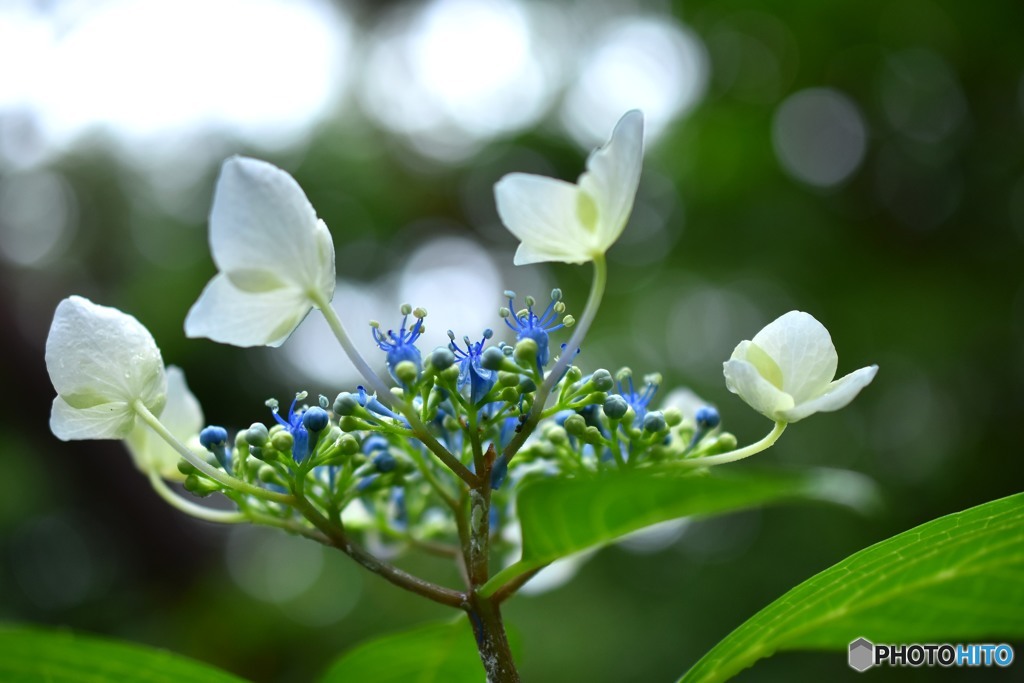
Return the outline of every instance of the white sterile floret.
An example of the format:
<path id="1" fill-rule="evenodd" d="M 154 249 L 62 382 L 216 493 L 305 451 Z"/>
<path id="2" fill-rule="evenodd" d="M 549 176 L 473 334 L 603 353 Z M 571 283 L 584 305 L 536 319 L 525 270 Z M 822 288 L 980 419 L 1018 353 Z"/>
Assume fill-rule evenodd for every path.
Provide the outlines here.
<path id="1" fill-rule="evenodd" d="M 289 174 L 266 162 L 234 156 L 224 163 L 216 188 L 211 212 L 209 238 L 213 259 L 219 272 L 208 284 L 186 317 L 185 330 L 188 337 L 203 337 L 238 346 L 280 346 L 314 306 L 325 305 L 333 298 L 336 284 L 334 246 L 326 225 L 320 220 L 299 185 Z"/>
<path id="2" fill-rule="evenodd" d="M 207 450 L 200 445 L 198 437 L 204 423 L 204 416 L 199 402 L 189 389 L 182 370 L 174 365 L 166 368 L 167 386 L 167 401 L 159 419 L 170 433 L 203 458 Z M 147 425 L 139 424 L 124 441 L 137 467 L 146 474 L 154 472 L 164 479 L 172 481 L 184 481 L 185 477 L 177 468 L 182 456 Z"/>
<path id="3" fill-rule="evenodd" d="M 131 432 L 136 422 L 135 400 L 139 401 L 154 414 L 160 414 L 166 401 L 167 383 L 161 354 L 150 332 L 133 317 L 113 308 L 97 305 L 82 297 L 72 296 L 59 303 L 46 341 L 45 360 L 51 381 L 58 394 L 53 403 L 50 423 L 51 431 L 61 440 L 98 439 L 122 439 Z"/>
<path id="4" fill-rule="evenodd" d="M 514 173 L 505 176 L 494 186 L 497 209 L 503 223 L 521 242 L 514 259 L 516 265 L 550 261 L 584 263 L 604 254 L 622 233 L 632 210 L 641 172 L 643 152 L 643 114 L 634 110 L 625 114 L 617 124 L 608 143 L 591 154 L 587 162 L 587 171 L 581 175 L 577 184 L 538 175 Z"/>
<path id="5" fill-rule="evenodd" d="M 874 377 L 878 369 L 877 365 L 861 368 L 833 382 L 838 363 L 838 356 L 827 329 L 810 314 L 791 310 L 762 329 L 752 340 L 740 342 L 724 366 L 727 388 L 738 395 L 755 410 L 778 422 L 793 423 L 817 412 L 835 411 L 847 405 Z"/>

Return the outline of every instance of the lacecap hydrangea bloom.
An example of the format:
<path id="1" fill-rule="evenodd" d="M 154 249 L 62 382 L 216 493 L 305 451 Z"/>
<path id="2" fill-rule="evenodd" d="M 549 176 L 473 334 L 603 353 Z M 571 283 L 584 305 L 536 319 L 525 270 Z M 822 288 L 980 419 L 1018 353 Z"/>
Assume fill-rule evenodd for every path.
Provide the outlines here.
<path id="1" fill-rule="evenodd" d="M 324 222 L 318 218 L 302 189 L 289 174 L 266 162 L 234 156 L 224 163 L 216 186 L 210 218 L 209 238 L 213 259 L 219 271 L 209 283 L 189 312 L 185 322 L 186 335 L 239 346 L 280 346 L 314 307 L 324 307 L 332 300 L 336 286 L 335 255 L 332 238 Z"/>
<path id="2" fill-rule="evenodd" d="M 124 439 L 135 429 L 137 412 L 134 404 L 138 401 L 154 414 L 162 413 L 167 399 L 167 380 L 161 353 L 149 331 L 135 318 L 116 309 L 96 304 L 80 296 L 71 296 L 58 304 L 46 342 L 45 361 L 51 381 L 58 394 L 53 403 L 50 422 L 51 431 L 61 440 L 104 439 Z"/>
<path id="3" fill-rule="evenodd" d="M 827 329 L 811 315 L 798 311 L 790 311 L 769 324 L 750 340 L 740 342 L 724 365 L 727 388 L 763 415 L 777 422 L 792 423 L 818 412 L 835 411 L 847 405 L 876 375 L 879 366 L 873 365 L 859 369 L 835 381 L 838 356 Z"/>
<path id="4" fill-rule="evenodd" d="M 643 153 L 643 114 L 634 110 L 625 114 L 617 124 L 608 143 L 591 154 L 586 164 L 587 168 L 576 184 L 557 179 L 532 174 L 512 173 L 505 176 L 495 185 L 495 196 L 498 212 L 504 225 L 521 241 L 513 260 L 516 265 L 553 261 L 578 264 L 591 261 L 605 253 L 621 234 L 630 216 L 639 182 Z"/>

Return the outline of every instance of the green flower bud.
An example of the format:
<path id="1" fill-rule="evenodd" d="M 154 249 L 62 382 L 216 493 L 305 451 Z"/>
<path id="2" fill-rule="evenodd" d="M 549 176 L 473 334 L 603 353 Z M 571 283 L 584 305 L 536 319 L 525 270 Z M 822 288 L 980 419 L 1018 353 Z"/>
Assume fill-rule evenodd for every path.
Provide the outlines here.
<path id="1" fill-rule="evenodd" d="M 419 372 L 415 364 L 410 361 L 406 360 L 398 363 L 394 368 L 395 377 L 404 384 L 409 385 L 415 383 L 418 378 Z"/>
<path id="2" fill-rule="evenodd" d="M 611 391 L 614 387 L 614 381 L 610 373 L 605 369 L 597 369 L 591 376 L 590 381 L 598 391 L 606 392 Z"/>
<path id="3" fill-rule="evenodd" d="M 498 384 L 503 387 L 510 387 L 518 385 L 520 381 L 520 376 L 518 373 L 506 372 L 503 371 L 498 373 Z"/>
<path id="4" fill-rule="evenodd" d="M 485 369 L 495 371 L 502 369 L 506 359 L 503 351 L 496 347 L 492 346 L 484 350 L 480 358 L 480 365 Z"/>
<path id="5" fill-rule="evenodd" d="M 594 445 L 602 444 L 604 440 L 603 436 L 597 427 L 593 426 L 588 426 L 584 432 L 582 438 L 586 443 Z"/>
<path id="6" fill-rule="evenodd" d="M 681 424 L 683 420 L 682 411 L 675 407 L 670 407 L 662 410 L 666 422 L 671 429 Z"/>
<path id="7" fill-rule="evenodd" d="M 506 387 L 500 391 L 498 397 L 499 399 L 508 403 L 513 403 L 517 401 L 520 394 L 517 388 L 513 387 Z"/>
<path id="8" fill-rule="evenodd" d="M 350 434 L 344 434 L 337 440 L 337 444 L 339 451 L 342 455 L 351 456 L 360 451 L 360 445 L 358 440 Z"/>
<path id="9" fill-rule="evenodd" d="M 545 432 L 545 436 L 552 444 L 561 446 L 566 444 L 568 441 L 568 436 L 565 429 L 556 425 L 554 425 Z"/>
<path id="10" fill-rule="evenodd" d="M 580 414 L 575 414 L 566 418 L 563 426 L 566 432 L 571 435 L 577 437 L 581 437 L 584 433 L 587 427 L 585 420 Z"/>
<path id="11" fill-rule="evenodd" d="M 276 450 L 283 452 L 290 452 L 294 444 L 294 439 L 291 433 L 283 429 L 271 437 L 271 443 Z"/>
<path id="12" fill-rule="evenodd" d="M 355 396 L 347 392 L 338 393 L 333 405 L 333 411 L 340 416 L 346 416 L 354 414 L 360 407 L 358 402 Z"/>
<path id="13" fill-rule="evenodd" d="M 537 388 L 535 382 L 531 379 L 527 377 L 523 377 L 518 387 L 519 392 L 524 394 L 536 392 Z"/>
<path id="14" fill-rule="evenodd" d="M 432 352 L 428 358 L 430 364 L 438 371 L 442 371 L 452 366 L 455 361 L 455 357 L 452 351 L 448 348 L 444 346 L 439 346 Z"/>
<path id="15" fill-rule="evenodd" d="M 532 338 L 526 337 L 517 342 L 514 349 L 513 356 L 518 363 L 525 367 L 534 367 L 537 363 L 538 347 L 537 343 Z"/>
<path id="16" fill-rule="evenodd" d="M 177 463 L 177 468 L 179 472 L 187 477 L 188 476 L 196 472 L 196 468 L 190 463 L 184 459 L 180 459 Z"/>
<path id="17" fill-rule="evenodd" d="M 359 420 L 351 416 L 342 416 L 339 420 L 339 428 L 344 432 L 352 432 L 360 429 L 364 425 Z"/>
<path id="18" fill-rule="evenodd" d="M 565 377 L 564 381 L 571 383 L 576 383 L 582 379 L 582 371 L 576 366 L 570 366 L 567 371 Z"/>
<path id="19" fill-rule="evenodd" d="M 266 426 L 262 423 L 256 422 L 251 425 L 249 429 L 244 432 L 245 439 L 250 446 L 263 446 L 269 438 L 269 432 Z"/>

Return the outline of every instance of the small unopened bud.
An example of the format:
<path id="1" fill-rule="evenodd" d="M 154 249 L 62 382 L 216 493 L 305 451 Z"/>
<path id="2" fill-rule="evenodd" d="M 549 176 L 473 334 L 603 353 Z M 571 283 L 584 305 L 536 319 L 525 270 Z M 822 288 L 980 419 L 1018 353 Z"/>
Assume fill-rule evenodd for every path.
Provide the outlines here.
<path id="1" fill-rule="evenodd" d="M 252 424 L 249 429 L 244 432 L 247 443 L 253 446 L 263 446 L 267 441 L 269 437 L 268 428 L 263 424 L 258 422 Z"/>
<path id="2" fill-rule="evenodd" d="M 591 376 L 590 381 L 598 391 L 608 392 L 612 390 L 614 386 L 614 382 L 610 373 L 605 369 L 597 369 Z"/>
<path id="3" fill-rule="evenodd" d="M 696 411 L 695 418 L 698 428 L 702 430 L 708 430 L 716 428 L 720 423 L 720 416 L 717 410 L 710 406 L 703 406 Z"/>
<path id="4" fill-rule="evenodd" d="M 406 360 L 400 362 L 394 367 L 395 377 L 404 384 L 412 384 L 416 382 L 419 372 L 415 364 L 410 361 Z"/>
<path id="5" fill-rule="evenodd" d="M 603 443 L 604 440 L 602 435 L 598 428 L 594 426 L 588 426 L 584 431 L 582 438 L 587 444 L 597 445 Z"/>
<path id="6" fill-rule="evenodd" d="M 518 340 L 515 346 L 513 354 L 516 361 L 522 365 L 527 367 L 531 367 L 537 364 L 538 346 L 536 341 L 528 337 Z"/>
<path id="7" fill-rule="evenodd" d="M 356 438 L 350 434 L 343 434 L 337 441 L 338 449 L 341 454 L 349 456 L 359 452 L 360 448 L 360 444 Z"/>
<path id="8" fill-rule="evenodd" d="M 484 350 L 481 356 L 480 363 L 483 368 L 489 370 L 496 371 L 501 369 L 505 361 L 505 356 L 501 349 L 492 346 Z"/>
<path id="9" fill-rule="evenodd" d="M 623 397 L 617 394 L 614 394 L 607 397 L 604 403 L 603 408 L 605 414 L 609 419 L 616 420 L 621 420 L 626 414 L 629 409 L 629 404 Z"/>
<path id="10" fill-rule="evenodd" d="M 568 417 L 567 417 L 563 425 L 566 432 L 572 436 L 581 437 L 585 431 L 587 427 L 584 417 L 578 414 L 574 414 Z"/>
<path id="11" fill-rule="evenodd" d="M 682 413 L 677 407 L 670 407 L 663 410 L 663 414 L 665 418 L 666 422 L 669 427 L 674 427 L 682 423 L 683 417 Z"/>
<path id="12" fill-rule="evenodd" d="M 302 423 L 309 432 L 319 432 L 324 430 L 329 424 L 329 416 L 326 410 L 318 407 L 313 407 L 306 410 L 302 416 Z"/>
<path id="13" fill-rule="evenodd" d="M 294 438 L 290 432 L 283 430 L 273 435 L 271 439 L 271 443 L 276 450 L 283 452 L 290 452 L 294 444 Z"/>
<path id="14" fill-rule="evenodd" d="M 667 423 L 662 412 L 658 411 L 650 411 L 644 417 L 643 424 L 643 428 L 645 432 L 655 433 L 663 431 L 667 428 Z"/>
<path id="15" fill-rule="evenodd" d="M 582 370 L 576 366 L 570 366 L 567 371 L 565 377 L 565 381 L 571 383 L 579 382 L 582 378 Z"/>
<path id="16" fill-rule="evenodd" d="M 207 426 L 200 432 L 199 439 L 202 446 L 208 450 L 225 445 L 228 437 L 227 431 L 223 427 L 215 426 Z"/>
<path id="17" fill-rule="evenodd" d="M 373 459 L 373 465 L 378 472 L 385 473 L 393 471 L 397 466 L 397 461 L 391 453 L 387 451 L 380 451 Z"/>
<path id="18" fill-rule="evenodd" d="M 358 399 L 352 394 L 347 392 L 343 392 L 338 394 L 334 402 L 333 407 L 334 412 L 340 416 L 346 416 L 354 414 L 359 407 Z"/>
<path id="19" fill-rule="evenodd" d="M 429 358 L 430 363 L 437 371 L 442 371 L 452 366 L 455 361 L 455 356 L 449 348 L 441 346 L 434 349 Z"/>
<path id="20" fill-rule="evenodd" d="M 507 387 L 516 386 L 520 380 L 520 376 L 518 373 L 506 372 L 498 372 L 498 383 L 500 386 Z"/>

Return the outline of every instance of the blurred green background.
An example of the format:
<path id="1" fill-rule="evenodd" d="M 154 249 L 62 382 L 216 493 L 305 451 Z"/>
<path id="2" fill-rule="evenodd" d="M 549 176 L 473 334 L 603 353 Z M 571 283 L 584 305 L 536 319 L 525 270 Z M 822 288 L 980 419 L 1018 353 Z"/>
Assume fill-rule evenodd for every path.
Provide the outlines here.
<path id="1" fill-rule="evenodd" d="M 265 530 L 217 528 L 186 518 L 157 499 L 117 442 L 60 443 L 48 432 L 49 385 L 41 352 L 55 303 L 74 292 L 133 313 L 154 333 L 168 363 L 182 366 L 210 421 L 238 428 L 267 417 L 262 401 L 302 389 L 333 395 L 355 381 L 318 320 L 311 319 L 279 350 L 241 350 L 184 338 L 181 321 L 214 270 L 206 246 L 205 220 L 219 163 L 234 152 L 266 158 L 294 174 L 335 235 L 340 285 L 334 305 L 371 354 L 367 319 L 391 320 L 402 300 L 427 307 L 435 344 L 448 327 L 473 336 L 493 324 L 503 288 L 539 294 L 557 282 L 578 314 L 588 285 L 587 267 L 511 267 L 514 240 L 497 221 L 490 187 L 507 171 L 537 172 L 572 180 L 624 110 L 639 107 L 648 115 L 648 152 L 632 224 L 610 254 L 610 295 L 584 347 L 581 365 L 664 372 L 667 386 L 687 385 L 720 408 L 727 428 L 749 443 L 771 426 L 725 389 L 720 366 L 736 344 L 788 309 L 808 310 L 828 327 L 839 350 L 841 374 L 874 362 L 882 367 L 876 380 L 848 409 L 802 421 L 758 461 L 763 466 L 849 468 L 873 477 L 885 492 L 885 512 L 871 519 L 828 507 L 783 507 L 691 524 L 658 544 L 605 549 L 565 588 L 508 603 L 505 618 L 521 635 L 525 681 L 672 681 L 716 641 L 791 586 L 861 548 L 926 520 L 1021 490 L 1020 428 L 1024 421 L 1024 4 L 907 0 L 847 2 L 535 2 L 524 0 L 393 2 L 180 1 L 8 2 L 0 7 L 0 278 L 4 354 L 0 507 L 0 619 L 70 627 L 168 648 L 259 681 L 308 681 L 342 649 L 373 635 L 447 614 L 360 571 L 343 557 Z M 842 654 L 784 655 L 759 664 L 739 680 L 853 680 Z M 998 679 L 996 671 L 886 671 L 892 679 Z M 410 559 L 404 565 L 445 579 L 450 571 Z"/>

